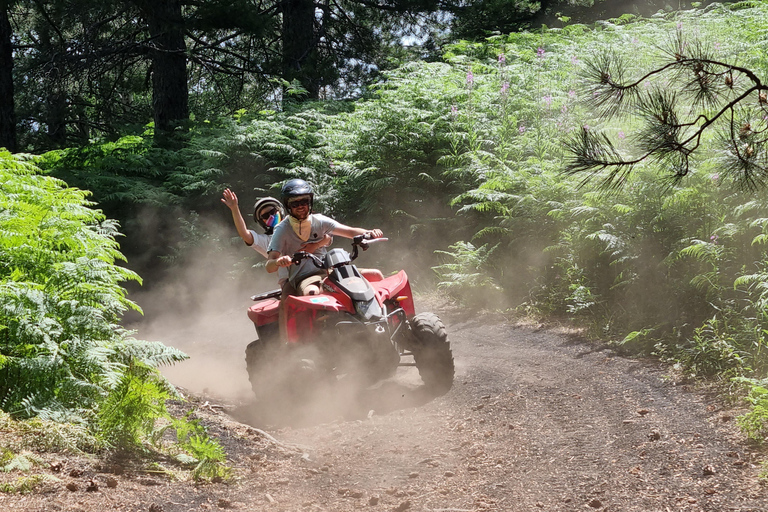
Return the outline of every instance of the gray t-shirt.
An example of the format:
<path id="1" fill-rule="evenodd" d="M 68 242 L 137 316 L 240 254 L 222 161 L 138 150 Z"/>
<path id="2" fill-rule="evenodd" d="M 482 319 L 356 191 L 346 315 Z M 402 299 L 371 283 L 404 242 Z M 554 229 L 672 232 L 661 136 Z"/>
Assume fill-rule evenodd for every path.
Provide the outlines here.
<path id="1" fill-rule="evenodd" d="M 293 256 L 294 252 L 299 252 L 304 244 L 314 243 L 323 239 L 326 234 L 330 234 L 339 225 L 336 221 L 321 214 L 310 215 L 311 227 L 309 239 L 305 242 L 295 233 L 288 218 L 284 220 L 275 228 L 269 247 L 269 252 L 276 251 L 283 255 Z M 309 276 L 323 272 L 322 270 L 317 268 L 311 260 L 305 258 L 300 265 L 292 265 L 288 267 L 281 267 L 278 272 L 278 277 L 281 284 L 287 279 L 294 287 L 303 279 Z M 322 247 L 313 253 L 322 259 L 327 251 L 326 247 Z"/>

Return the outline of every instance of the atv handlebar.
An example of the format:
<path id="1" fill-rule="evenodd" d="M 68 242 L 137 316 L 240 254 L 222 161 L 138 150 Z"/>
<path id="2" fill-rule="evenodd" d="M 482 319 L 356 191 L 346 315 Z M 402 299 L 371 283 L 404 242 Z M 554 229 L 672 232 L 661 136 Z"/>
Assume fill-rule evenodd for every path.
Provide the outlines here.
<path id="1" fill-rule="evenodd" d="M 361 248 L 365 251 L 367 250 L 369 245 L 378 242 L 388 241 L 388 238 L 368 238 L 366 234 L 355 236 L 352 240 L 353 251 L 350 255 L 350 260 L 355 260 L 358 256 L 358 249 Z M 303 251 L 295 252 L 292 258 L 292 263 L 298 265 L 305 259 L 309 258 L 317 268 L 324 268 L 324 264 L 322 260 L 313 254 Z"/>
<path id="2" fill-rule="evenodd" d="M 313 254 L 303 251 L 299 251 L 301 252 L 297 252 L 293 255 L 292 262 L 295 265 L 299 265 L 302 260 L 309 258 L 317 268 L 324 268 L 323 262 L 319 258 Z"/>
<path id="3" fill-rule="evenodd" d="M 389 240 L 386 238 L 370 238 L 367 234 L 363 234 L 354 237 L 352 242 L 353 250 L 350 256 L 350 260 L 355 260 L 358 256 L 358 248 L 362 248 L 365 252 L 370 244 Z"/>

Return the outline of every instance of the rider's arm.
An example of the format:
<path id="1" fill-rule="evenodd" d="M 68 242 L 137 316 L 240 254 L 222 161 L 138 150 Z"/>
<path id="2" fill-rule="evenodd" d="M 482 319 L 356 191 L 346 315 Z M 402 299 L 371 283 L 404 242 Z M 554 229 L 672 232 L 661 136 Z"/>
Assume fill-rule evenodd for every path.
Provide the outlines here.
<path id="1" fill-rule="evenodd" d="M 318 248 L 329 246 L 333 243 L 333 239 L 330 235 L 326 234 L 323 238 L 316 242 L 312 243 L 307 243 L 303 244 L 301 250 L 310 253 L 314 253 Z"/>
<path id="2" fill-rule="evenodd" d="M 265 265 L 267 272 L 272 273 L 276 272 L 279 267 L 284 267 L 290 265 L 292 261 L 292 257 L 288 255 L 282 256 L 280 252 L 276 251 L 270 251 L 268 254 L 268 259 Z"/>
<path id="3" fill-rule="evenodd" d="M 368 234 L 372 238 L 379 238 L 383 236 L 383 232 L 379 229 L 367 230 L 367 229 L 351 227 L 341 224 L 337 224 L 337 226 L 330 232 L 334 235 L 339 235 L 348 238 L 354 238 L 355 236 Z"/>
<path id="4" fill-rule="evenodd" d="M 278 259 L 280 257 L 280 253 L 276 251 L 270 251 L 268 254 L 268 258 L 265 267 L 268 273 L 272 273 L 276 272 L 279 268 Z"/>
<path id="5" fill-rule="evenodd" d="M 254 239 L 247 227 L 244 219 L 239 209 L 238 200 L 236 194 L 229 189 L 226 189 L 221 200 L 231 211 L 234 224 L 239 235 L 248 246 L 253 245 Z"/>

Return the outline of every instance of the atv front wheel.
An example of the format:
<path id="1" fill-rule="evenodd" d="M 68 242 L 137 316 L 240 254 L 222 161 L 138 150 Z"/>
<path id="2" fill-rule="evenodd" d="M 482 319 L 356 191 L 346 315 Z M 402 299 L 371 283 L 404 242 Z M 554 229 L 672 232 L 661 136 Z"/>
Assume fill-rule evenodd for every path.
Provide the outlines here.
<path id="1" fill-rule="evenodd" d="M 425 385 L 434 391 L 442 394 L 448 391 L 452 386 L 454 375 L 454 362 L 445 327 L 437 315 L 430 313 L 422 313 L 415 316 L 410 322 L 410 329 L 413 336 L 413 343 L 411 348 L 416 366 Z"/>

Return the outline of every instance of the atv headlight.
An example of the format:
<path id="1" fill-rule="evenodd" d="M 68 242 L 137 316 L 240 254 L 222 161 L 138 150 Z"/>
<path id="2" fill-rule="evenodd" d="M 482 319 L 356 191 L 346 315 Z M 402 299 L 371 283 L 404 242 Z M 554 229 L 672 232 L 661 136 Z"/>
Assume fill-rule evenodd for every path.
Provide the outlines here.
<path id="1" fill-rule="evenodd" d="M 383 311 L 381 307 L 375 298 L 367 302 L 355 302 L 355 309 L 358 315 L 362 316 L 365 320 L 369 320 L 374 317 L 379 317 L 383 316 Z"/>

